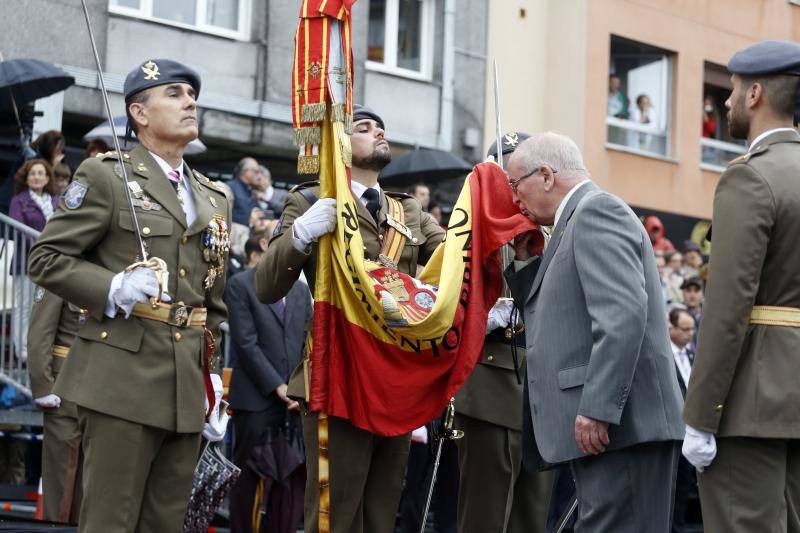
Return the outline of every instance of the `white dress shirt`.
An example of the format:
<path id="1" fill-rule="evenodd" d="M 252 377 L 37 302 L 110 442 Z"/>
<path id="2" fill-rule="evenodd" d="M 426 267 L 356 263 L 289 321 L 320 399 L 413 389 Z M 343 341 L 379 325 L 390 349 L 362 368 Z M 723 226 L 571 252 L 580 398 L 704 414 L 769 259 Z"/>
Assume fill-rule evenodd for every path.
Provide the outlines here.
<path id="1" fill-rule="evenodd" d="M 678 348 L 671 340 L 671 346 L 676 364 L 681 377 L 685 386 L 688 387 L 691 371 L 691 362 L 686 347 L 682 348 Z"/>
<path id="2" fill-rule="evenodd" d="M 791 132 L 797 131 L 794 128 L 784 127 L 781 128 L 777 128 L 765 131 L 756 137 L 753 141 L 748 148 L 748 151 L 750 151 L 762 140 L 769 135 L 776 132 L 784 131 Z"/>
<path id="3" fill-rule="evenodd" d="M 197 217 L 195 204 L 191 188 L 184 174 L 184 163 L 182 159 L 177 168 L 173 169 L 166 161 L 156 154 L 149 152 L 166 176 L 171 171 L 176 171 L 181 178 L 182 195 L 183 201 L 181 205 L 185 215 L 187 223 L 187 227 L 191 226 Z"/>
<path id="4" fill-rule="evenodd" d="M 356 198 L 358 198 L 365 207 L 367 203 L 367 199 L 363 197 L 364 192 L 366 191 L 368 187 L 358 182 L 354 180 L 351 180 L 351 190 Z M 381 190 L 380 185 L 376 184 L 375 186 L 369 187 L 376 190 L 380 196 Z"/>

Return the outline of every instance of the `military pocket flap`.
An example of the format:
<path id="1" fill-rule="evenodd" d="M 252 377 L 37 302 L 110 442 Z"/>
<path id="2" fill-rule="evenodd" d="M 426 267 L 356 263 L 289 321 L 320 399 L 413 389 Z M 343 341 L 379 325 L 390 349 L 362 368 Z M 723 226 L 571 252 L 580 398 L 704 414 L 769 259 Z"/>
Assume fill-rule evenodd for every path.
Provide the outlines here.
<path id="1" fill-rule="evenodd" d="M 105 344 L 131 352 L 136 352 L 140 351 L 144 331 L 144 327 L 138 319 L 134 317 L 127 319 L 121 316 L 114 319 L 105 319 L 101 322 L 91 319 L 87 320 L 82 327 L 79 328 L 77 336 L 83 339 L 91 341 Z"/>
<path id="2" fill-rule="evenodd" d="M 144 237 L 172 235 L 173 231 L 173 218 L 165 216 L 151 215 L 145 215 L 137 210 L 137 218 Z M 123 229 L 130 231 L 134 231 L 134 229 L 129 209 L 121 209 L 119 215 L 119 226 Z M 143 228 L 148 228 L 146 232 Z"/>
<path id="3" fill-rule="evenodd" d="M 584 384 L 587 372 L 588 364 L 584 364 L 582 365 L 566 368 L 559 370 L 558 375 L 558 387 L 563 390 L 580 386 Z"/>

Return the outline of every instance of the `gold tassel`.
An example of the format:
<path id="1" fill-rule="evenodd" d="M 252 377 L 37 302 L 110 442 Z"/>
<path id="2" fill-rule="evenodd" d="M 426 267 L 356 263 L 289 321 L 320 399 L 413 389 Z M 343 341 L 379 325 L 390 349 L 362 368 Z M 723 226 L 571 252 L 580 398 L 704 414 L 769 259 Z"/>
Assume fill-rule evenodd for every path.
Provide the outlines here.
<path id="1" fill-rule="evenodd" d="M 294 137 L 293 141 L 295 146 L 302 146 L 310 144 L 320 144 L 321 140 L 321 129 L 317 126 L 310 127 L 294 128 Z"/>
<path id="2" fill-rule="evenodd" d="M 353 120 L 352 115 L 348 114 L 345 117 L 344 126 L 344 130 L 347 135 L 352 135 L 353 129 Z"/>
<path id="3" fill-rule="evenodd" d="M 320 167 L 320 161 L 318 155 L 301 155 L 298 157 L 297 170 L 299 174 L 315 174 L 319 173 Z"/>
<path id="4" fill-rule="evenodd" d="M 326 109 L 326 103 L 322 102 L 323 103 L 317 103 L 303 104 L 301 110 L 301 120 L 303 123 L 314 122 L 320 122 L 324 120 Z"/>
<path id="5" fill-rule="evenodd" d="M 346 107 L 344 103 L 336 103 L 331 106 L 331 120 L 335 122 L 343 122 L 345 118 L 346 114 Z"/>

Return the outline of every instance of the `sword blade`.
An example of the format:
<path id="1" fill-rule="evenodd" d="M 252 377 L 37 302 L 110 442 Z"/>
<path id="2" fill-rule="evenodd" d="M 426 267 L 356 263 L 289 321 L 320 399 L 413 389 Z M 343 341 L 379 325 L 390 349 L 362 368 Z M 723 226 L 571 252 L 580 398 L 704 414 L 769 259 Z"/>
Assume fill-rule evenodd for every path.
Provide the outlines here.
<path id="1" fill-rule="evenodd" d="M 502 144 L 502 133 L 500 109 L 499 80 L 497 60 L 493 60 L 493 79 L 494 91 L 496 134 L 496 161 L 500 168 L 505 170 L 504 166 Z M 503 271 L 507 269 L 510 264 L 510 254 L 507 246 L 501 246 L 501 256 Z M 510 297 L 510 290 L 503 275 L 503 284 L 502 297 Z"/>
<path id="2" fill-rule="evenodd" d="M 574 494 L 570 500 L 569 504 L 557 523 L 555 529 L 555 533 L 562 533 L 570 519 L 576 510 L 578 503 L 576 494 Z"/>
<path id="3" fill-rule="evenodd" d="M 439 437 L 436 455 L 432 473 L 431 481 L 428 492 L 420 526 L 420 533 L 425 533 L 425 528 L 434 490 L 444 442 L 447 438 L 443 437 Z"/>
<path id="4" fill-rule="evenodd" d="M 148 257 L 140 230 L 136 213 L 133 204 L 131 192 L 128 186 L 129 181 L 122 154 L 121 148 L 114 123 L 106 86 L 102 70 L 99 56 L 87 6 L 86 0 L 81 0 L 82 8 L 95 61 L 102 96 L 111 129 L 113 142 L 122 176 L 128 205 L 131 215 L 133 225 L 140 249 L 141 257 L 142 261 L 148 261 Z"/>

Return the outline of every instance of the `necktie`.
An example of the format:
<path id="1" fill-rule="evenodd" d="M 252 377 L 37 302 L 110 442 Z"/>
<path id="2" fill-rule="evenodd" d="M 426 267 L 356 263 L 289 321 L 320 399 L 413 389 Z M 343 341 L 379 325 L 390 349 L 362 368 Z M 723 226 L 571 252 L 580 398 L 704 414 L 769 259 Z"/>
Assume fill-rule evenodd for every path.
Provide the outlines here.
<path id="1" fill-rule="evenodd" d="M 275 310 L 280 319 L 283 320 L 285 317 L 285 303 L 284 298 L 279 299 L 276 303 L 275 301 L 274 308 Z"/>
<path id="2" fill-rule="evenodd" d="M 179 174 L 176 170 L 171 170 L 167 175 L 169 181 L 176 193 L 179 201 L 182 206 L 184 202 L 182 191 L 182 187 L 180 187 L 182 181 Z"/>
<path id="3" fill-rule="evenodd" d="M 381 205 L 380 200 L 380 196 L 379 192 L 375 189 L 371 188 L 367 188 L 361 196 L 367 200 L 366 208 L 370 212 L 377 225 L 378 221 L 378 213 L 380 209 Z"/>

